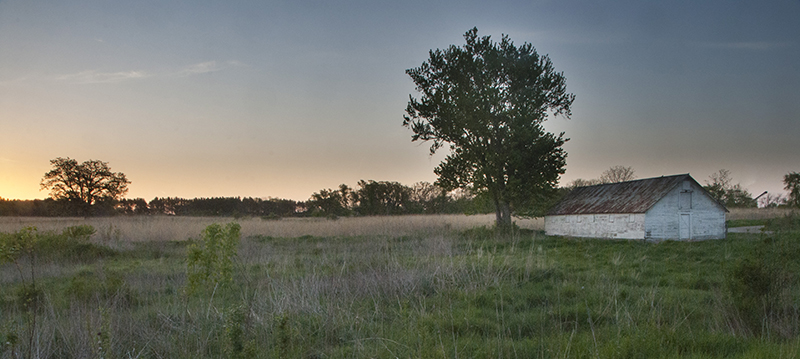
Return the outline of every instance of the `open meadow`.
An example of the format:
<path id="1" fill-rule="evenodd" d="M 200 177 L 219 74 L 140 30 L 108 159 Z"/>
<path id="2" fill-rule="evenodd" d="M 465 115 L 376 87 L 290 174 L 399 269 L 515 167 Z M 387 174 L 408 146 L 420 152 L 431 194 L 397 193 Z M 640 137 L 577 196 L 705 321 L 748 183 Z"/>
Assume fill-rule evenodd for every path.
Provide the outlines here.
<path id="1" fill-rule="evenodd" d="M 769 215 L 757 212 L 739 215 L 731 212 L 729 219 L 767 225 L 765 233 L 729 235 L 728 239 L 696 242 L 649 242 L 548 237 L 543 234 L 541 220 L 518 221 L 521 230 L 501 238 L 487 228 L 494 216 L 418 216 L 280 220 L 172 217 L 126 217 L 75 219 L 0 218 L 2 242 L 21 245 L 0 247 L 0 324 L 0 358 L 651 358 L 800 358 L 800 261 L 800 217 L 783 212 Z"/>
<path id="2" fill-rule="evenodd" d="M 213 223 L 236 221 L 242 228 L 241 232 L 244 237 L 255 236 L 288 237 L 313 236 L 363 236 L 367 235 L 388 236 L 400 236 L 421 233 L 437 233 L 463 230 L 481 226 L 491 226 L 494 222 L 494 214 L 468 215 L 443 215 L 368 216 L 362 217 L 343 217 L 333 220 L 322 217 L 272 219 L 268 220 L 250 217 L 238 219 L 213 217 L 163 216 L 128 216 L 77 218 L 49 217 L 0 217 L 0 232 L 13 232 L 29 226 L 36 226 L 40 231 L 59 230 L 69 226 L 90 225 L 97 229 L 96 239 L 106 242 L 179 241 L 197 237 L 206 226 Z M 536 230 L 544 230 L 544 222 L 542 218 L 516 219 L 516 224 L 521 228 Z"/>

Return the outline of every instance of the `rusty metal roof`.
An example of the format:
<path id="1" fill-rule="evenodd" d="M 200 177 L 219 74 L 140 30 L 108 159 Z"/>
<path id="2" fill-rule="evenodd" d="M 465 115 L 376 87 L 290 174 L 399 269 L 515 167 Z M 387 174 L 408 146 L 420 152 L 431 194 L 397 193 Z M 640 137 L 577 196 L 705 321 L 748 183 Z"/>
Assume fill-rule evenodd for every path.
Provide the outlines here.
<path id="1" fill-rule="evenodd" d="M 624 182 L 581 187 L 576 187 L 549 211 L 548 215 L 583 214 L 634 213 L 643 213 L 647 211 L 669 192 L 685 180 L 690 179 L 696 184 L 698 183 L 688 174 L 665 176 Z"/>

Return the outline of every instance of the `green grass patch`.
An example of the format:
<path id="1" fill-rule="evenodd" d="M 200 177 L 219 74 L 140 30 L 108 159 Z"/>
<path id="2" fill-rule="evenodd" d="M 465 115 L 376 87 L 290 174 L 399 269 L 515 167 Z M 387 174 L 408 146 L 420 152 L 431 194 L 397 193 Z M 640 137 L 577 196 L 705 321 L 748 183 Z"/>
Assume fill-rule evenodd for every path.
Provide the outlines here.
<path id="1" fill-rule="evenodd" d="M 0 266 L 0 341 L 0 357 L 20 357 L 32 350 L 45 357 L 310 358 L 347 357 L 486 358 L 792 358 L 800 353 L 797 309 L 800 305 L 800 237 L 792 219 L 772 222 L 781 229 L 772 234 L 737 234 L 717 241 L 651 243 L 636 241 L 555 238 L 531 231 L 518 231 L 505 238 L 484 227 L 463 232 L 389 236 L 317 237 L 284 238 L 257 236 L 240 239 L 237 252 L 222 267 L 231 277 L 204 281 L 202 288 L 187 292 L 188 255 L 193 247 L 195 258 L 212 258 L 213 247 L 207 241 L 199 255 L 197 241 L 129 243 L 115 250 L 87 239 L 78 243 L 95 246 L 88 254 L 73 252 L 74 245 L 54 241 L 43 247 L 49 259 L 37 262 L 37 293 L 27 291 L 30 281 L 25 261 L 21 260 L 22 276 L 14 262 Z M 36 319 L 36 339 L 31 349 L 26 339 L 33 315 Z M 39 301 L 35 315 L 24 305 L 25 298 Z M 70 235 L 77 239 L 84 229 Z"/>
<path id="2" fill-rule="evenodd" d="M 765 229 L 773 231 L 784 231 L 795 232 L 800 231 L 800 214 L 797 212 L 790 212 L 789 214 L 767 220 L 766 224 Z"/>

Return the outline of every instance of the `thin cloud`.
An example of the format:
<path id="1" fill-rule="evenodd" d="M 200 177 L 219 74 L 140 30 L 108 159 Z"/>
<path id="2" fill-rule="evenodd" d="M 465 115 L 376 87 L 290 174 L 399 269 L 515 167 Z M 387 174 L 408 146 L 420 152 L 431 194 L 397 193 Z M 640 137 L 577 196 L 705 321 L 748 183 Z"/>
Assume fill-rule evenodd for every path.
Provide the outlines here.
<path id="1" fill-rule="evenodd" d="M 244 64 L 238 61 L 234 60 L 219 63 L 216 61 L 211 61 L 203 62 L 187 66 L 173 74 L 176 76 L 182 77 L 195 75 L 216 72 L 224 70 L 228 68 L 233 67 L 244 66 Z"/>
<path id="2" fill-rule="evenodd" d="M 222 66 L 218 65 L 216 61 L 209 61 L 190 65 L 184 68 L 175 73 L 176 76 L 188 76 L 207 73 L 216 72 L 222 70 Z"/>
<path id="3" fill-rule="evenodd" d="M 66 81 L 81 84 L 92 84 L 117 83 L 154 77 L 185 77 L 215 72 L 221 71 L 231 67 L 246 66 L 242 63 L 235 60 L 231 60 L 220 63 L 216 61 L 208 61 L 186 66 L 178 70 L 155 73 L 137 70 L 133 71 L 103 72 L 95 70 L 91 70 L 83 71 L 78 73 L 61 75 L 54 78 L 59 81 Z"/>
<path id="4" fill-rule="evenodd" d="M 148 73 L 143 71 L 102 72 L 94 70 L 89 70 L 73 74 L 69 74 L 56 77 L 57 80 L 64 81 L 68 81 L 83 84 L 112 83 L 117 83 L 125 81 L 141 79 L 152 76 Z"/>

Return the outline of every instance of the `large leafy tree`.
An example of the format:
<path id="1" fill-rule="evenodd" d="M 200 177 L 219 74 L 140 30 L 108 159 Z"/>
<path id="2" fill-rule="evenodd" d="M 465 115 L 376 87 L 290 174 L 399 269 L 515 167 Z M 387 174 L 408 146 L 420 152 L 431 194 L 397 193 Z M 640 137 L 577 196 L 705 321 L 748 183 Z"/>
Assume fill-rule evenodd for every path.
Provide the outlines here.
<path id="1" fill-rule="evenodd" d="M 85 214 L 89 213 L 91 206 L 99 202 L 113 201 L 122 197 L 128 190 L 127 186 L 131 183 L 122 172 L 112 172 L 107 162 L 96 160 L 89 160 L 79 164 L 75 159 L 59 157 L 50 161 L 53 169 L 46 173 L 41 182 L 41 190 L 49 189 L 51 197 L 56 200 L 65 200 L 76 205 Z"/>
<path id="2" fill-rule="evenodd" d="M 431 155 L 447 144 L 451 152 L 434 171 L 439 176 L 436 184 L 448 190 L 470 187 L 473 191 L 486 193 L 494 203 L 496 211 L 496 224 L 501 228 L 510 228 L 512 210 L 519 214 L 532 214 L 538 211 L 554 191 L 561 174 L 565 172 L 566 154 L 562 146 L 568 139 L 544 130 L 542 124 L 550 113 L 570 117 L 574 95 L 566 92 L 566 80 L 563 73 L 556 72 L 548 56 L 540 56 L 531 44 L 526 43 L 518 47 L 504 34 L 498 44 L 488 36 L 478 37 L 476 27 L 464 34 L 466 44 L 460 47 L 453 45 L 444 50 L 430 50 L 428 59 L 419 67 L 406 70 L 421 94 L 419 100 L 410 95 L 403 125 L 413 130 L 412 141 L 431 141 Z"/>

